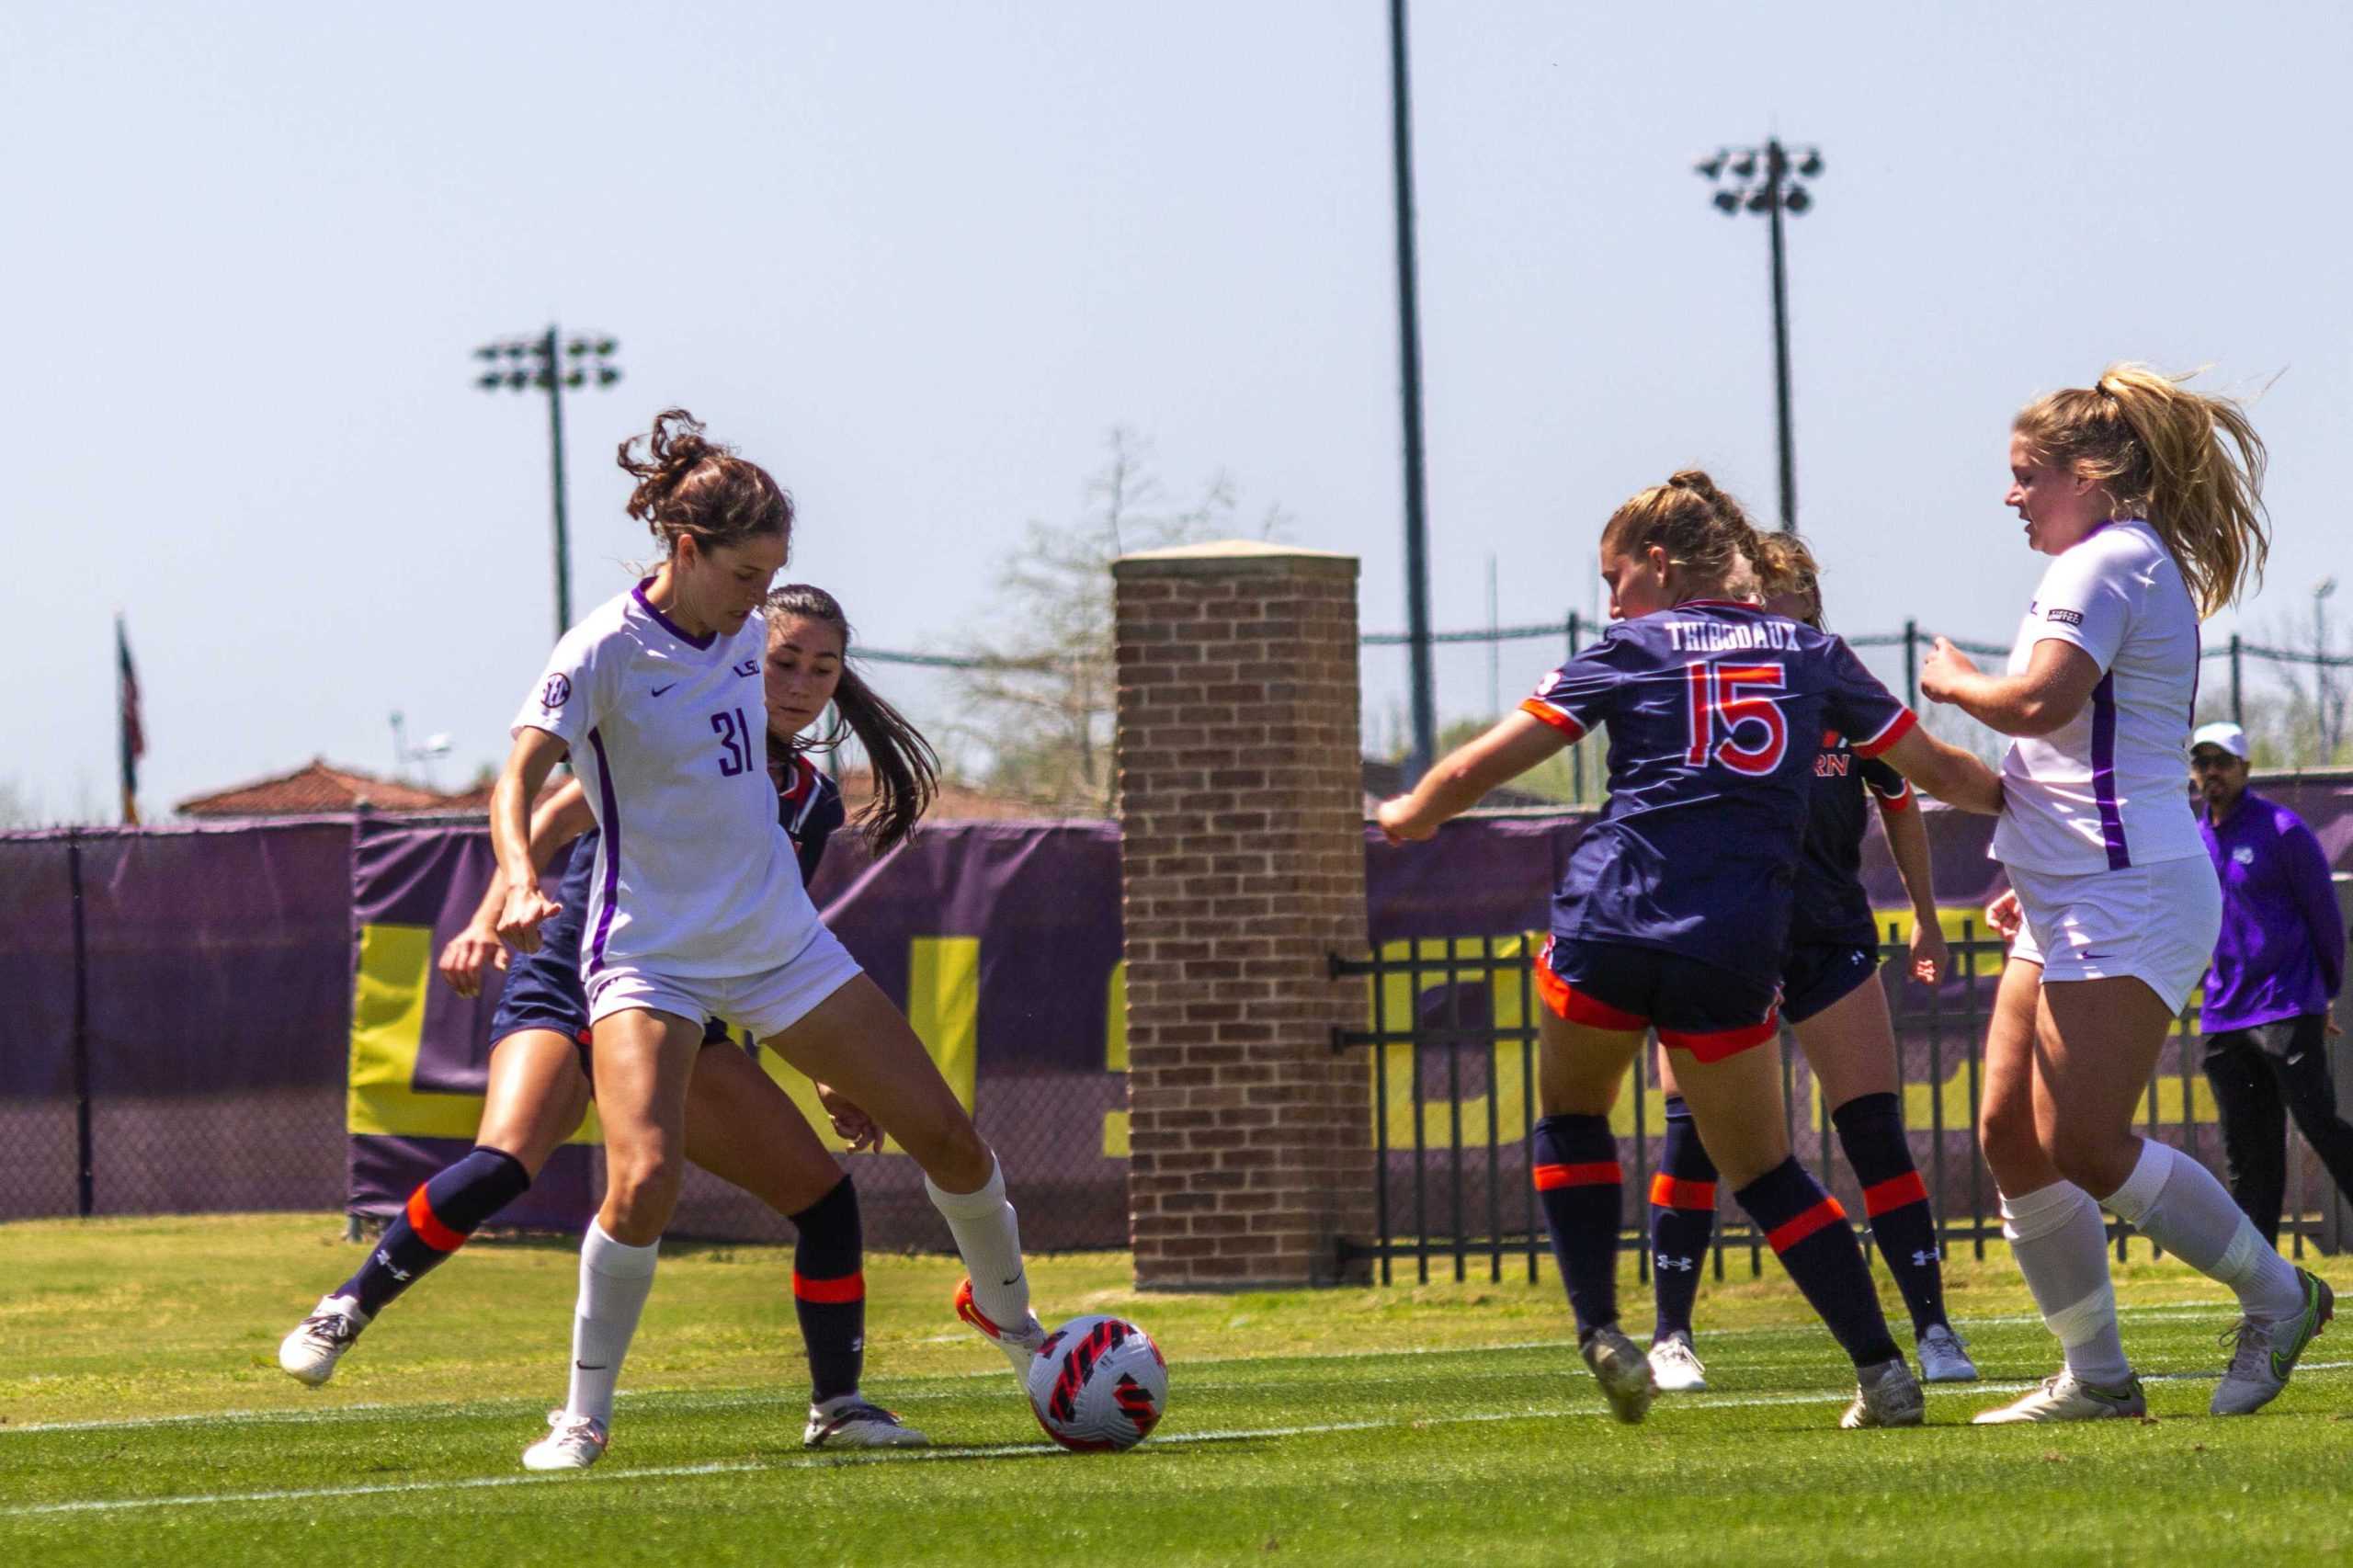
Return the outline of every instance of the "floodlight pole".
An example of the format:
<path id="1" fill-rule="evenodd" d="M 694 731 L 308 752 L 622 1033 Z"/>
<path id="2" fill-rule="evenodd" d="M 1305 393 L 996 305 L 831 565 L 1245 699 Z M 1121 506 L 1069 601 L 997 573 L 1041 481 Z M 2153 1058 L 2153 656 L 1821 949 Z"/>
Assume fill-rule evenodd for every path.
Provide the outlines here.
<path id="1" fill-rule="evenodd" d="M 550 373 L 545 379 L 550 425 L 551 472 L 554 592 L 557 636 L 559 640 L 572 626 L 567 512 L 563 418 L 563 378 L 558 372 L 558 331 L 551 324 L 542 337 L 540 352 Z M 1776 254 L 1778 266 L 1778 212 L 1776 216 Z"/>
<path id="2" fill-rule="evenodd" d="M 1773 316 L 1780 528 L 1790 532 L 1796 526 L 1795 470 L 1786 249 L 1784 212 L 1803 213 L 1812 204 L 1812 195 L 1802 181 L 1819 176 L 1824 165 L 1818 150 L 1808 145 L 1796 149 L 1801 156 L 1793 165 L 1790 150 L 1773 136 L 1762 147 L 1723 148 L 1698 164 L 1697 172 L 1712 181 L 1723 181 L 1728 171 L 1733 181 L 1720 185 L 1711 200 L 1728 217 L 1742 211 L 1763 212 L 1768 219 L 1771 308 Z"/>
<path id="3" fill-rule="evenodd" d="M 567 388 L 607 387 L 620 380 L 620 370 L 609 361 L 618 345 L 608 337 L 576 336 L 565 344 L 554 324 L 534 337 L 507 339 L 482 346 L 474 353 L 489 366 L 476 380 L 483 391 L 544 389 L 548 397 L 552 511 L 552 544 L 556 635 L 560 639 L 572 624 L 568 527 L 562 396 Z"/>
<path id="4" fill-rule="evenodd" d="M 1787 169 L 1786 153 L 1777 138 L 1769 138 L 1766 145 L 1767 193 L 1770 239 L 1771 288 L 1775 340 L 1780 530 L 1795 531 L 1796 517 L 1791 386 L 1783 210 L 1783 188 Z"/>
<path id="5" fill-rule="evenodd" d="M 1405 784 L 1415 784 L 1435 761 L 1436 730 L 1429 599 L 1423 415 L 1419 340 L 1405 0 L 1389 0 L 1392 118 L 1392 155 L 1400 321 L 1401 396 L 1404 431 L 1405 555 L 1413 740 Z"/>

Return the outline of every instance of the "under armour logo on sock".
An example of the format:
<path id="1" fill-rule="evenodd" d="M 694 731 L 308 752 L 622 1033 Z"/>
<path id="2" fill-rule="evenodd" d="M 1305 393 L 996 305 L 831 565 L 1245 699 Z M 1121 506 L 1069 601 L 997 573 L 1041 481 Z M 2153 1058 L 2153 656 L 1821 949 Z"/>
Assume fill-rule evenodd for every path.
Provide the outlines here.
<path id="1" fill-rule="evenodd" d="M 1940 1260 L 1940 1252 L 1935 1249 L 1915 1251 L 1910 1258 L 1915 1267 L 1923 1267 Z"/>
<path id="2" fill-rule="evenodd" d="M 1696 1259 L 1689 1257 L 1676 1257 L 1664 1255 L 1654 1255 L 1654 1266 L 1661 1269 L 1672 1269 L 1688 1272 L 1696 1269 Z"/>
<path id="3" fill-rule="evenodd" d="M 411 1280 L 413 1277 L 412 1272 L 403 1270 L 393 1264 L 387 1253 L 381 1249 L 375 1255 L 377 1262 L 383 1267 L 397 1279 L 404 1282 Z"/>

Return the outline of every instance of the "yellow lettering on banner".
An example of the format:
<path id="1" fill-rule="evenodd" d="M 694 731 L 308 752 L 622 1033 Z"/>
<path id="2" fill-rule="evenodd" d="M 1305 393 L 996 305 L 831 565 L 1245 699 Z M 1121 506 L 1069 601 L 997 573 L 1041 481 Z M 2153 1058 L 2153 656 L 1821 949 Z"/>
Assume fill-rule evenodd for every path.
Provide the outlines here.
<path id="1" fill-rule="evenodd" d="M 906 1016 L 917 1038 L 961 1105 L 970 1112 L 973 1107 L 976 1072 L 981 942 L 972 937 L 918 937 L 911 941 Z M 757 1058 L 763 1069 L 797 1105 L 829 1151 L 842 1152 L 848 1146 L 834 1131 L 809 1079 L 771 1051 L 760 1051 Z M 886 1145 L 886 1153 L 900 1153 L 895 1145 Z"/>
<path id="2" fill-rule="evenodd" d="M 369 924 L 362 926 L 355 983 L 346 1121 L 349 1134 L 472 1140 L 478 1131 L 484 1098 L 482 1095 L 420 1091 L 414 1086 L 422 1043 L 426 998 L 432 975 L 433 931 L 427 926 Z M 601 1136 L 593 1109 L 570 1142 L 597 1142 Z"/>
<path id="3" fill-rule="evenodd" d="M 1106 1066 L 1108 1071 L 1124 1075 L 1129 1068 L 1128 1040 L 1125 1021 L 1127 965 L 1123 959 L 1114 963 L 1108 981 L 1106 1033 Z M 1126 1108 L 1105 1112 L 1102 1131 L 1102 1153 L 1106 1158 L 1130 1158 L 1130 1114 Z"/>

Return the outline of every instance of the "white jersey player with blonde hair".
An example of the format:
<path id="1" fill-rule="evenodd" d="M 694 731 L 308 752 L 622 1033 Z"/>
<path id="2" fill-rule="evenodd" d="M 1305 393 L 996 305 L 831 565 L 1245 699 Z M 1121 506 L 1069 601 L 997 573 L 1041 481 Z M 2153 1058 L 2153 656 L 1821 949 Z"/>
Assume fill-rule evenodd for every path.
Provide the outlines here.
<path id="1" fill-rule="evenodd" d="M 2181 785 L 2200 658 L 2199 623 L 2259 574 L 2268 546 L 2259 495 L 2265 449 L 2238 407 L 2139 366 L 2117 365 L 2092 388 L 2060 391 L 2029 404 L 2013 424 L 2009 495 L 2032 549 L 2051 556 L 2004 675 L 1983 673 L 1941 638 L 1922 670 L 1922 690 L 2014 738 L 2003 768 L 2004 806 L 1992 846 L 2012 885 L 1991 915 L 2015 938 L 1989 1026 L 1980 1131 L 2016 1260 L 2065 1356 L 2062 1370 L 2018 1401 L 1978 1415 L 1980 1423 L 2040 1422 L 2144 1415 L 2146 1403 L 2119 1335 L 2101 1205 L 2238 1295 L 2242 1312 L 2232 1360 L 2210 1403 L 2214 1415 L 2249 1414 L 2275 1397 L 2334 1308 L 2329 1286 L 2282 1259 L 2198 1161 L 2133 1131 L 2132 1119 L 2169 1028 L 2208 965 L 2220 926 L 2221 891 Z"/>
<path id="2" fill-rule="evenodd" d="M 556 907 L 543 893 L 529 853 L 528 806 L 557 761 L 569 753 L 600 830 L 579 957 L 594 1040 L 594 1086 L 607 1148 L 608 1190 L 584 1240 L 568 1401 L 523 1459 L 530 1470 L 585 1469 L 606 1449 L 616 1387 L 680 1187 L 688 1083 L 710 1017 L 741 1025 L 793 1067 L 858 1104 L 915 1160 L 971 1272 L 956 1308 L 1020 1369 L 1044 1335 L 1030 1310 L 1017 1223 L 996 1161 L 904 1018 L 816 916 L 767 774 L 762 678 L 767 635 L 758 608 L 789 553 L 792 503 L 765 470 L 709 441 L 684 410 L 657 417 L 642 460 L 624 442 L 620 464 L 639 482 L 629 506 L 665 546 L 658 570 L 565 634 L 516 719 L 514 746 L 492 796 L 492 839 L 508 892 L 496 925 L 501 939 L 528 952 Z"/>

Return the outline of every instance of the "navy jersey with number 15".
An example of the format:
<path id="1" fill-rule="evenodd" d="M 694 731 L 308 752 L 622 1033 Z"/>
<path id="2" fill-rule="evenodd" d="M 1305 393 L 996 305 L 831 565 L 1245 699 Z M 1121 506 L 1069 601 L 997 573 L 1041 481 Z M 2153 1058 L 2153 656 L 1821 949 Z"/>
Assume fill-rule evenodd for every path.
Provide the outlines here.
<path id="1" fill-rule="evenodd" d="M 1866 758 L 1893 746 L 1916 722 L 1836 637 L 1746 604 L 1699 600 L 1614 624 L 1603 638 L 1547 676 L 1521 709 L 1574 739 L 1607 725 L 1608 801 L 1572 853 L 1554 892 L 1553 934 L 1561 938 L 1655 948 L 1769 983 L 1779 975 L 1820 736 L 1836 730 Z"/>

